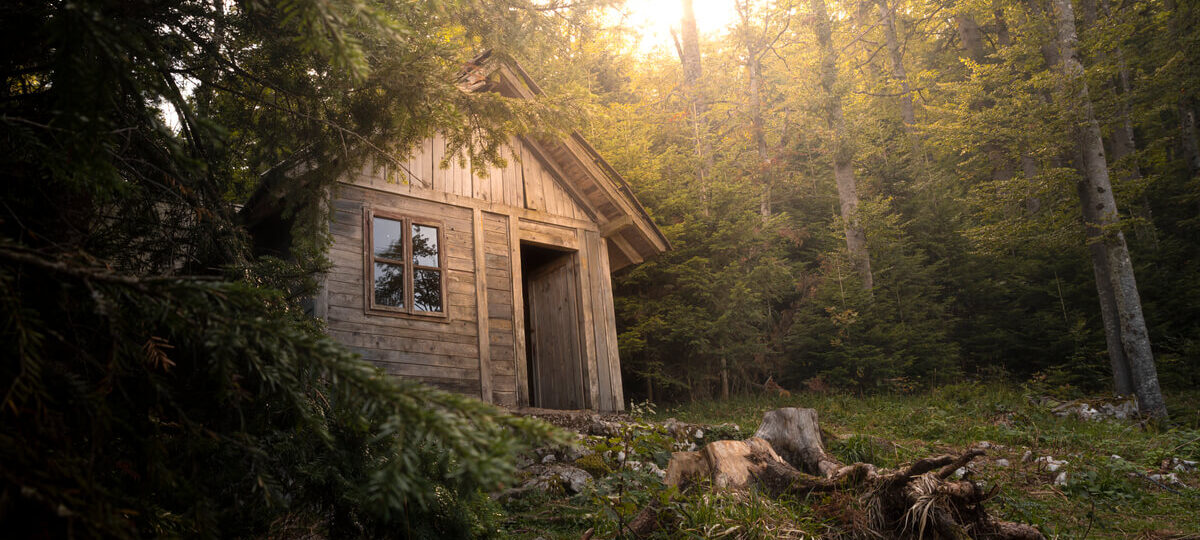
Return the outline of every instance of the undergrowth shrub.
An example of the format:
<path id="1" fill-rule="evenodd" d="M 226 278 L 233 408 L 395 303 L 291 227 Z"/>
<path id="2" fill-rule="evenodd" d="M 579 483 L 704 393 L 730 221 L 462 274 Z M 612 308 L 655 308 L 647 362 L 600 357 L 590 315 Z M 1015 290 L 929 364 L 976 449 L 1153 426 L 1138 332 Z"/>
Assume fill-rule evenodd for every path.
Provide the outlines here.
<path id="1" fill-rule="evenodd" d="M 478 504 L 478 491 L 496 489 L 514 473 L 513 454 L 535 440 L 565 440 L 544 422 L 510 416 L 483 402 L 387 376 L 317 331 L 281 294 L 244 283 L 189 279 L 128 278 L 66 261 L 56 264 L 0 266 L 0 353 L 9 360 L 0 365 L 0 382 L 5 390 L 0 416 L 0 516 L 6 534 L 22 537 L 256 536 L 273 531 L 302 529 L 326 536 L 375 536 L 400 532 L 409 537 L 445 537 L 490 527 Z"/>

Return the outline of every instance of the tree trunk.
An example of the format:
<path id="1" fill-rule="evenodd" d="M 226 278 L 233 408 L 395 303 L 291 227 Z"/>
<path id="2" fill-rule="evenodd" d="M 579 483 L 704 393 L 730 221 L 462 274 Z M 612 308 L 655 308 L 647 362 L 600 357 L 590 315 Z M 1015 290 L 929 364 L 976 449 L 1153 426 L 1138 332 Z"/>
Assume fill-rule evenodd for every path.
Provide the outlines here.
<path id="1" fill-rule="evenodd" d="M 878 5 L 889 54 L 892 77 L 899 83 L 901 95 L 900 100 L 901 116 L 904 123 L 906 132 L 911 136 L 915 136 L 915 112 L 902 54 L 897 36 L 894 13 L 888 5 L 887 0 L 879 0 Z"/>
<path id="2" fill-rule="evenodd" d="M 914 103 L 903 62 L 903 56 L 897 35 L 894 12 L 888 5 L 888 0 L 878 0 L 878 6 L 889 54 L 892 78 L 898 82 L 900 89 L 899 103 L 905 131 L 909 138 L 914 157 L 923 158 L 920 138 L 916 132 Z"/>
<path id="3" fill-rule="evenodd" d="M 832 43 L 832 33 L 826 9 L 825 0 L 810 0 L 815 20 L 814 27 L 821 54 L 821 86 L 824 92 L 826 121 L 833 135 L 833 165 L 848 252 L 862 281 L 864 288 L 870 292 L 873 288 L 873 280 L 865 232 L 858 219 L 857 208 L 859 202 L 852 158 L 841 102 L 841 95 L 836 91 L 837 73 L 837 55 Z"/>
<path id="4" fill-rule="evenodd" d="M 982 63 L 985 56 L 984 52 L 982 30 L 974 19 L 969 15 L 963 13 L 959 13 L 954 15 L 956 27 L 963 51 L 967 53 L 968 58 L 977 63 Z"/>
<path id="5" fill-rule="evenodd" d="M 759 160 L 759 165 L 757 173 L 761 186 L 760 201 L 760 215 L 764 224 L 768 221 L 771 215 L 771 184 L 770 159 L 764 133 L 764 121 L 761 108 L 761 87 L 762 83 L 761 66 L 757 51 L 747 43 L 747 69 L 749 77 L 749 100 L 751 120 L 752 136 Z"/>
<path id="6" fill-rule="evenodd" d="M 1077 185 L 1082 207 L 1088 245 L 1101 311 L 1102 322 L 1105 334 L 1107 351 L 1110 361 L 1114 382 L 1114 390 L 1117 395 L 1131 395 L 1135 390 L 1128 360 L 1123 346 L 1120 318 L 1106 251 L 1102 238 L 1103 232 L 1097 225 L 1100 219 L 1093 205 L 1082 202 L 1090 199 L 1085 182 L 1081 182 Z"/>
<path id="7" fill-rule="evenodd" d="M 1070 94 L 1063 97 L 1074 116 L 1073 133 L 1083 175 L 1083 185 L 1079 190 L 1085 218 L 1091 213 L 1096 221 L 1088 225 L 1100 228 L 1103 240 L 1100 244 L 1104 248 L 1121 328 L 1121 341 L 1128 360 L 1141 412 L 1156 417 L 1165 417 L 1167 413 L 1160 389 L 1132 265 L 1123 233 L 1118 229 L 1119 221 L 1099 127 L 1093 111 L 1084 74 L 1076 49 L 1077 38 L 1073 8 L 1070 0 L 1053 0 L 1056 10 L 1055 16 L 1062 69 Z"/>
<path id="8" fill-rule="evenodd" d="M 692 0 L 681 0 L 683 13 L 680 30 L 682 43 L 677 50 L 683 69 L 684 91 L 688 104 L 697 159 L 697 179 L 702 205 L 702 211 L 706 217 L 709 213 L 709 178 L 713 165 L 713 158 L 708 134 L 707 115 L 708 106 L 701 94 L 700 83 L 702 76 L 702 67 L 698 33 Z"/>
<path id="9" fill-rule="evenodd" d="M 765 124 L 762 111 L 762 91 L 761 56 L 766 48 L 757 42 L 751 31 L 749 4 L 745 2 L 736 2 L 735 6 L 741 21 L 743 45 L 745 49 L 745 64 L 748 81 L 747 107 L 751 123 L 751 138 L 757 154 L 759 162 L 754 175 L 760 184 L 760 214 L 762 223 L 766 224 L 771 214 L 771 191 L 772 185 L 770 166 L 771 162 L 765 137 Z"/>
<path id="10" fill-rule="evenodd" d="M 800 470 L 810 474 L 828 478 L 834 476 L 843 465 L 827 453 L 824 447 L 819 425 L 817 412 L 813 409 L 801 408 L 781 408 L 764 413 L 763 422 L 753 436 L 767 441 L 783 460 Z"/>

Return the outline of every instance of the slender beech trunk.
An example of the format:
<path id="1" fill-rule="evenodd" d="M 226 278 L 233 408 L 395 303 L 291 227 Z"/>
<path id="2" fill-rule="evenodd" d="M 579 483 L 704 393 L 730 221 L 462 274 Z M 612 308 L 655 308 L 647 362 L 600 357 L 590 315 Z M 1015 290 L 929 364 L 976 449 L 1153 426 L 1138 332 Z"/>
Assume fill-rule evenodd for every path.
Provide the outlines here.
<path id="1" fill-rule="evenodd" d="M 737 2 L 736 7 L 742 23 L 745 52 L 745 64 L 749 86 L 747 100 L 749 114 L 751 122 L 751 137 L 759 160 L 758 169 L 755 174 L 760 184 L 760 210 L 761 220 L 765 224 L 771 216 L 771 197 L 772 183 L 770 167 L 771 161 L 765 137 L 765 130 L 762 109 L 762 73 L 761 58 L 764 48 L 757 43 L 750 29 L 750 15 L 748 3 Z"/>
<path id="2" fill-rule="evenodd" d="M 1078 57 L 1074 10 L 1070 0 L 1053 0 L 1061 64 L 1068 95 L 1064 96 L 1065 104 L 1073 112 L 1072 130 L 1083 175 L 1082 184 L 1079 188 L 1085 219 L 1095 219 L 1088 225 L 1099 228 L 1101 235 L 1100 245 L 1104 250 L 1121 328 L 1121 342 L 1127 356 L 1140 411 L 1155 417 L 1166 417 L 1167 412 L 1161 393 L 1132 265 L 1123 233 L 1118 229 L 1119 221 L 1099 127 L 1091 103 L 1082 65 Z"/>
<path id="3" fill-rule="evenodd" d="M 899 103 L 905 131 L 909 138 L 914 156 L 923 158 L 920 138 L 916 132 L 914 104 L 911 91 L 903 61 L 903 56 L 897 35 L 894 12 L 888 5 L 888 0 L 878 0 L 878 7 L 888 49 L 892 78 L 896 80 L 900 87 Z"/>
<path id="4" fill-rule="evenodd" d="M 848 252 L 866 290 L 870 292 L 874 286 L 865 232 L 860 223 L 857 215 L 858 197 L 853 167 L 852 151 L 849 144 L 840 95 L 836 91 L 837 73 L 837 55 L 832 43 L 832 31 L 824 0 L 810 0 L 815 19 L 814 27 L 821 56 L 820 80 L 826 102 L 824 107 L 827 123 L 833 135 L 832 151 L 833 165 Z"/>
<path id="5" fill-rule="evenodd" d="M 1114 162 L 1127 161 L 1124 180 L 1135 184 L 1143 178 L 1137 159 L 1137 147 L 1132 117 L 1130 71 L 1123 50 L 1118 46 L 1112 50 L 1118 72 L 1112 80 L 1117 96 L 1117 110 L 1118 116 L 1112 130 L 1111 145 Z M 1141 202 L 1140 217 L 1145 221 L 1135 229 L 1135 236 L 1139 241 L 1151 243 L 1157 250 L 1158 240 L 1152 220 L 1152 211 L 1148 199 L 1143 195 Z M 1110 0 L 1100 0 L 1100 7 L 1105 17 L 1112 17 Z"/>
<path id="6" fill-rule="evenodd" d="M 915 115 L 914 106 L 897 34 L 894 13 L 888 4 L 888 0 L 879 0 L 878 5 L 883 29 L 889 53 L 889 58 L 892 78 L 898 82 L 901 94 L 899 99 L 902 119 L 904 123 L 906 132 L 911 136 L 915 136 Z"/>
<path id="7" fill-rule="evenodd" d="M 677 43 L 677 51 L 683 68 L 684 90 L 692 126 L 697 162 L 697 179 L 702 205 L 702 211 L 706 217 L 709 213 L 709 178 L 713 165 L 713 159 L 708 132 L 707 116 L 708 106 L 702 96 L 700 89 L 702 74 L 702 67 L 698 33 L 692 0 L 681 0 L 683 13 L 680 32 L 682 44 Z"/>
<path id="8" fill-rule="evenodd" d="M 1124 349 L 1119 311 L 1106 249 L 1103 243 L 1103 231 L 1097 224 L 1103 219 L 1093 204 L 1084 203 L 1091 198 L 1085 182 L 1081 182 L 1076 186 L 1080 199 L 1085 230 L 1101 312 L 1102 322 L 1105 332 L 1106 346 L 1113 375 L 1115 393 L 1119 395 L 1127 395 L 1135 393 L 1129 361 Z M 1096 19 L 1096 5 L 1094 0 L 1084 0 L 1081 4 L 1081 21 L 1085 29 L 1094 26 Z M 1082 155 L 1077 150 L 1073 163 L 1082 175 L 1086 175 L 1085 166 Z M 1049 65 L 1053 65 L 1061 59 L 1058 55 L 1052 57 L 1048 55 L 1045 59 Z M 1098 51 L 1102 62 L 1106 57 L 1105 51 Z M 1116 155 L 1117 150 L 1114 149 L 1114 159 L 1119 159 Z M 1065 85 L 1060 85 L 1060 91 L 1065 90 Z"/>
<path id="9" fill-rule="evenodd" d="M 982 64 L 986 59 L 983 42 L 983 33 L 981 28 L 974 18 L 966 14 L 961 13 L 953 15 L 962 50 L 973 63 Z M 992 168 L 991 180 L 1010 180 L 1014 175 L 1012 162 L 1004 155 L 1003 149 L 997 144 L 989 141 L 984 143 L 983 148 Z M 990 101 L 975 102 L 971 106 L 977 110 L 990 107 Z"/>
<path id="10" fill-rule="evenodd" d="M 761 64 L 755 50 L 748 46 L 747 50 L 748 56 L 747 68 L 749 76 L 749 99 L 751 119 L 752 136 L 759 160 L 758 176 L 761 184 L 760 205 L 761 220 L 765 224 L 771 216 L 771 188 L 770 159 L 764 133 L 764 121 L 761 108 Z"/>

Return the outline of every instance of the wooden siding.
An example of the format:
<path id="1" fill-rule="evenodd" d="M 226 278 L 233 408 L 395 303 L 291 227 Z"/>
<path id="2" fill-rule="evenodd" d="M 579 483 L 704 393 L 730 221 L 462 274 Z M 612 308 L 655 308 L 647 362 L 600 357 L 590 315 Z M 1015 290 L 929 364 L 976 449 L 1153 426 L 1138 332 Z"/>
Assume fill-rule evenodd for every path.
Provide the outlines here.
<path id="1" fill-rule="evenodd" d="M 343 184 L 333 196 L 334 217 L 329 229 L 334 239 L 329 254 L 333 265 L 325 280 L 328 293 L 327 324 L 330 335 L 392 374 L 416 378 L 446 389 L 473 395 L 480 395 L 480 369 L 472 228 L 471 210 L 421 200 L 394 196 Z M 364 205 L 414 217 L 436 217 L 442 222 L 445 241 L 443 247 L 447 260 L 446 278 L 445 318 L 415 316 L 405 317 L 376 315 L 365 310 L 363 215 Z"/>
<path id="2" fill-rule="evenodd" d="M 485 262 L 487 306 L 487 324 L 489 332 L 489 344 L 492 392 L 492 401 L 502 406 L 517 406 L 517 380 L 514 327 L 513 274 L 507 216 L 482 211 L 483 251 Z"/>
<path id="3" fill-rule="evenodd" d="M 504 167 L 477 165 L 464 158 L 461 162 L 457 156 L 451 156 L 444 169 L 441 165 L 446 157 L 447 147 L 445 138 L 438 136 L 426 140 L 412 150 L 410 157 L 398 164 L 369 164 L 351 175 L 350 183 L 377 186 L 390 184 L 440 192 L 577 220 L 592 220 L 581 198 L 574 194 L 552 164 L 544 162 L 525 142 L 515 139 L 500 152 L 507 162 Z"/>
<path id="4" fill-rule="evenodd" d="M 580 401 L 572 405 L 605 410 L 623 410 L 610 274 L 610 257 L 622 257 L 618 249 L 612 255 L 587 195 L 562 182 L 563 171 L 527 142 L 514 138 L 507 166 L 477 170 L 452 158 L 447 168 L 439 167 L 445 155 L 445 141 L 436 137 L 422 143 L 402 166 L 367 166 L 345 178 L 332 194 L 335 213 L 329 228 L 334 240 L 329 254 L 334 264 L 325 282 L 325 311 L 330 334 L 393 374 L 420 379 L 443 388 L 475 396 L 506 407 L 530 405 L 526 357 L 520 247 L 522 242 L 574 251 L 574 289 L 582 293 L 568 303 L 579 314 L 576 336 L 578 351 L 582 355 Z M 383 316 L 365 310 L 363 215 L 364 206 L 419 218 L 432 217 L 442 221 L 446 262 L 446 318 Z"/>

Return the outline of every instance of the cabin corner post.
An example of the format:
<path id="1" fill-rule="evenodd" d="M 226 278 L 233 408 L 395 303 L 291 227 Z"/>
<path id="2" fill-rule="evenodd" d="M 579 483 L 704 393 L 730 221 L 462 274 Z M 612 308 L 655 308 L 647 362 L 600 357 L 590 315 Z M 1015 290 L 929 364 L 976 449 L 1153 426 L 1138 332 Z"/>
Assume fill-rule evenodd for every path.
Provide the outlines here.
<path id="1" fill-rule="evenodd" d="M 623 396 L 623 387 L 619 357 L 619 350 L 616 327 L 610 264 L 607 242 L 600 238 L 598 259 L 599 269 L 597 276 L 602 297 L 607 298 L 607 305 L 603 307 L 605 322 L 604 338 L 607 345 L 607 359 L 598 359 L 599 363 L 607 360 L 609 366 L 610 380 L 614 411 L 623 411 L 625 407 Z"/>
<path id="2" fill-rule="evenodd" d="M 576 262 L 576 271 L 580 295 L 580 316 L 579 321 L 583 330 L 580 335 L 583 354 L 582 363 L 583 389 L 585 393 L 587 409 L 602 410 L 599 392 L 598 362 L 594 324 L 593 284 L 589 276 L 596 261 L 590 252 L 587 235 L 585 229 L 576 229 L 576 236 L 578 247 Z"/>
<path id="3" fill-rule="evenodd" d="M 517 406 L 530 406 L 528 367 L 526 355 L 525 312 L 520 243 L 520 230 L 517 216 L 509 214 L 508 219 L 508 237 L 509 241 L 513 302 L 514 361 L 515 365 L 517 398 Z"/>
<path id="4" fill-rule="evenodd" d="M 478 333 L 480 387 L 481 400 L 490 404 L 494 401 L 493 397 L 490 364 L 490 335 L 487 296 L 486 257 L 484 247 L 484 236 L 482 211 L 478 208 L 474 208 L 472 217 L 474 257 L 476 306 L 476 316 Z"/>

